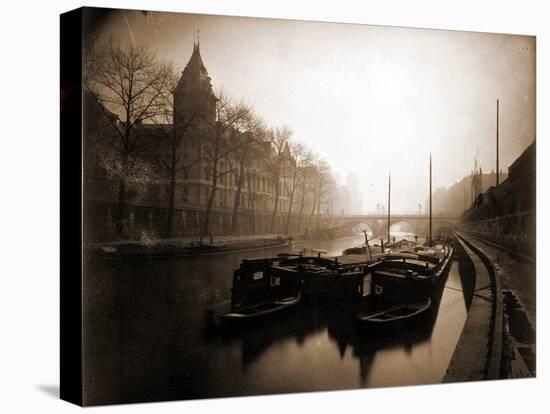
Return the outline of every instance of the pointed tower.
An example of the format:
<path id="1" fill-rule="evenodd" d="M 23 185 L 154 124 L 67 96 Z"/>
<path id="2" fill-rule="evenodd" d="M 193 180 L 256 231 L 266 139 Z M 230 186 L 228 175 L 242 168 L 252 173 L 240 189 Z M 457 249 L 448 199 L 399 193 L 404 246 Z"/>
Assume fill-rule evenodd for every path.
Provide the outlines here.
<path id="1" fill-rule="evenodd" d="M 191 57 L 182 73 L 174 92 L 174 123 L 180 120 L 187 119 L 194 114 L 200 113 L 201 117 L 195 117 L 210 123 L 216 121 L 216 104 L 218 100 L 213 91 L 211 80 L 201 57 L 199 44 L 198 42 L 193 44 L 193 51 Z"/>

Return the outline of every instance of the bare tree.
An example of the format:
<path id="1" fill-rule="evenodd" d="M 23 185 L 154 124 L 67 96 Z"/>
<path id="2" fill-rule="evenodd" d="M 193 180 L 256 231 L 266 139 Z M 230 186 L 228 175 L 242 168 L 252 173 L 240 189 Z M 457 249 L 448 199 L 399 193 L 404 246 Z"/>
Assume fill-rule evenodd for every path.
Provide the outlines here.
<path id="1" fill-rule="evenodd" d="M 232 130 L 238 123 L 250 113 L 249 109 L 243 104 L 235 104 L 222 92 L 220 92 L 216 108 L 216 120 L 207 123 L 207 132 L 202 146 L 203 158 L 207 163 L 208 178 L 211 180 L 211 188 L 207 204 L 201 233 L 203 236 L 208 234 L 210 229 L 210 218 L 213 205 L 220 178 L 221 178 L 233 172 L 233 168 L 220 168 L 220 161 L 226 161 L 231 166 L 230 156 L 234 149 L 231 142 Z"/>
<path id="2" fill-rule="evenodd" d="M 252 171 L 249 171 L 246 176 L 247 187 L 248 193 L 248 198 L 251 215 L 252 221 L 252 226 L 251 230 L 252 234 L 256 234 L 256 201 L 257 195 L 255 191 L 254 184 L 256 182 L 258 174 Z"/>
<path id="3" fill-rule="evenodd" d="M 279 202 L 281 190 L 281 181 L 285 168 L 287 165 L 290 158 L 289 142 L 292 135 L 292 131 L 288 127 L 284 126 L 281 128 L 277 128 L 271 132 L 270 136 L 271 146 L 274 153 L 270 156 L 266 157 L 266 169 L 270 178 L 271 183 L 274 189 L 274 204 L 271 216 L 270 228 L 270 232 L 273 233 L 275 229 L 276 218 L 279 206 Z"/>
<path id="4" fill-rule="evenodd" d="M 330 195 L 328 191 L 330 181 L 331 177 L 330 167 L 324 160 L 320 160 L 317 165 L 316 183 L 317 187 L 316 194 L 317 195 L 316 206 L 317 211 L 316 216 L 316 227 L 319 228 L 320 220 L 320 215 L 321 205 L 329 199 Z"/>
<path id="5" fill-rule="evenodd" d="M 305 178 L 303 171 L 310 161 L 312 155 L 302 143 L 291 143 L 290 148 L 291 158 L 289 165 L 291 171 L 289 175 L 291 180 L 284 180 L 286 192 L 289 198 L 289 206 L 285 226 L 285 234 L 289 233 L 292 210 L 294 202 L 294 199 L 299 182 Z"/>
<path id="6" fill-rule="evenodd" d="M 315 171 L 316 155 L 310 150 L 308 150 L 308 155 L 304 161 L 304 165 L 299 169 L 300 179 L 299 192 L 300 190 L 300 197 L 298 217 L 298 220 L 301 224 L 304 211 L 306 204 L 308 194 L 312 193 L 311 199 L 315 198 L 313 194 L 315 188 L 314 183 L 316 169 Z"/>
<path id="7" fill-rule="evenodd" d="M 337 197 L 337 184 L 332 174 L 329 170 L 325 177 L 326 179 L 324 187 L 322 196 L 321 205 L 324 205 L 326 209 L 328 222 L 329 227 L 332 219 L 332 214 L 334 203 Z"/>
<path id="8" fill-rule="evenodd" d="M 307 227 L 311 227 L 313 219 L 317 205 L 318 200 L 319 182 L 319 172 L 315 164 L 311 169 L 310 183 L 311 199 L 311 211 L 308 218 L 307 223 Z"/>
<path id="9" fill-rule="evenodd" d="M 312 194 L 311 197 L 311 209 L 308 220 L 308 227 L 311 227 L 314 217 L 316 217 L 316 227 L 319 227 L 319 220 L 321 204 L 324 199 L 326 188 L 330 174 L 330 170 L 328 165 L 324 160 L 320 159 L 310 167 L 310 190 Z"/>
<path id="10" fill-rule="evenodd" d="M 233 139 L 233 145 L 234 149 L 233 153 L 234 159 L 233 172 L 235 179 L 236 190 L 232 215 L 232 225 L 231 232 L 235 234 L 239 231 L 239 223 L 238 216 L 241 205 L 242 191 L 247 180 L 248 182 L 248 201 L 253 214 L 254 214 L 253 183 L 249 181 L 256 177 L 248 171 L 253 161 L 262 158 L 262 142 L 264 142 L 266 134 L 266 130 L 262 119 L 256 115 L 249 109 L 246 109 L 248 113 L 243 115 L 238 127 L 234 129 L 236 133 Z"/>
<path id="11" fill-rule="evenodd" d="M 185 112 L 175 112 L 174 95 L 179 78 L 178 72 L 173 69 L 173 66 L 167 67 L 168 75 L 168 80 L 164 87 L 160 96 L 162 105 L 160 113 L 154 120 L 159 123 L 159 129 L 168 143 L 169 150 L 165 157 L 161 159 L 161 163 L 169 179 L 169 193 L 167 217 L 165 233 L 167 237 L 171 237 L 173 230 L 173 223 L 175 204 L 176 182 L 178 175 L 194 165 L 200 161 L 200 155 L 193 160 L 182 158 L 182 145 L 189 137 L 193 127 L 197 121 L 201 121 L 201 116 L 203 109 L 200 103 L 195 107 Z"/>
<path id="12" fill-rule="evenodd" d="M 121 236 L 124 231 L 124 226 L 128 180 L 134 174 L 137 163 L 136 153 L 151 143 L 151 137 L 138 133 L 139 126 L 145 121 L 158 116 L 162 106 L 160 97 L 168 79 L 166 67 L 157 63 L 154 54 L 142 46 L 122 45 L 111 43 L 102 54 L 95 56 L 95 63 L 89 65 L 91 70 L 96 69 L 92 76 L 87 77 L 86 87 L 89 92 L 106 112 L 114 113 L 119 116 L 121 122 L 109 115 L 112 120 L 117 139 L 110 144 L 115 153 L 117 162 L 118 194 L 118 210 L 117 231 Z"/>
<path id="13" fill-rule="evenodd" d="M 96 34 L 87 36 L 83 39 L 82 62 L 82 67 L 83 83 L 86 88 L 90 86 L 98 75 L 102 73 L 109 48 L 105 43 L 99 40 L 99 36 Z"/>

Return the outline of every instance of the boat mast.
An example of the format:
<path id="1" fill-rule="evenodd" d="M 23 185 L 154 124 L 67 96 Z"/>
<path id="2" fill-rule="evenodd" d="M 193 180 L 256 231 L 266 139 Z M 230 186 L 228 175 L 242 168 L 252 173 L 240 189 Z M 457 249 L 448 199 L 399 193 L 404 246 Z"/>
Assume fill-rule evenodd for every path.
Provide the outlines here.
<path id="1" fill-rule="evenodd" d="M 432 241 L 432 160 L 431 151 L 430 153 L 429 175 L 429 226 L 428 243 L 431 247 Z"/>
<path id="2" fill-rule="evenodd" d="M 367 230 L 363 230 L 365 238 L 365 242 L 367 251 L 369 256 L 369 261 L 372 261 L 372 257 L 369 244 L 368 235 L 366 231 Z"/>
<path id="3" fill-rule="evenodd" d="M 387 224 L 388 228 L 387 233 L 387 239 L 389 244 L 390 242 L 390 220 L 391 200 L 391 169 L 389 174 L 388 189 L 388 209 Z"/>

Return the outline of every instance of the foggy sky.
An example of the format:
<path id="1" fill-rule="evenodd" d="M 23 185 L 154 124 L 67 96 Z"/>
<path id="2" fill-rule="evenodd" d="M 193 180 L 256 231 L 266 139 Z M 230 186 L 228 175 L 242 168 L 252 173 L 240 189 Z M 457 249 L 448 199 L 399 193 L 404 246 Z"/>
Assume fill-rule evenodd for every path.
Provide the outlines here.
<path id="1" fill-rule="evenodd" d="M 230 95 L 249 104 L 272 126 L 288 125 L 294 132 L 294 138 L 314 149 L 341 178 L 351 171 L 358 173 L 363 190 L 364 210 L 370 213 L 387 200 L 387 178 L 390 167 L 392 176 L 392 212 L 416 212 L 428 195 L 428 161 L 432 151 L 434 188 L 450 186 L 472 171 L 475 156 L 486 173 L 495 168 L 496 150 L 496 100 L 500 99 L 500 165 L 503 172 L 535 138 L 535 37 L 466 32 L 310 22 L 150 12 L 126 11 L 113 13 L 95 23 L 98 32 L 106 38 L 149 45 L 155 50 L 159 58 L 172 60 L 182 71 L 191 55 L 194 41 L 200 29 L 200 51 L 215 89 L 223 88 Z"/>

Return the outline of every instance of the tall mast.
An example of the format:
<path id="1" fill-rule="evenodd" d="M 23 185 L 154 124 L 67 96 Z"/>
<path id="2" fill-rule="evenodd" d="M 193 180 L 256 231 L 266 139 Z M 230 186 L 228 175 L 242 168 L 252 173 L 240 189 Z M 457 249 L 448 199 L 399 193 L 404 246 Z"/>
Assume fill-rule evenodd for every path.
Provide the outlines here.
<path id="1" fill-rule="evenodd" d="M 500 186 L 499 185 L 499 101 L 497 98 L 497 107 L 496 128 L 496 187 Z"/>
<path id="2" fill-rule="evenodd" d="M 432 157 L 430 152 L 429 176 L 429 180 L 430 178 L 429 185 L 429 231 L 428 240 L 430 246 L 432 242 Z"/>
<path id="3" fill-rule="evenodd" d="M 389 174 L 388 189 L 388 209 L 387 224 L 388 228 L 387 233 L 387 239 L 389 244 L 390 242 L 390 220 L 391 200 L 391 170 Z"/>

